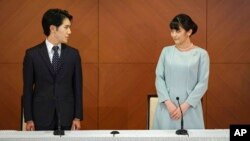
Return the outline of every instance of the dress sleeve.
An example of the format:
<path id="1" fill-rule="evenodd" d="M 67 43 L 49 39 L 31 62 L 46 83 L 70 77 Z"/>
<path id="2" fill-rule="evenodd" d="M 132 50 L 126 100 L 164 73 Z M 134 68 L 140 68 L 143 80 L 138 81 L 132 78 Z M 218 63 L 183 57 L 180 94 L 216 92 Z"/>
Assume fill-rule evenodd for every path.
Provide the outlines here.
<path id="1" fill-rule="evenodd" d="M 166 85 L 166 81 L 165 77 L 167 76 L 165 69 L 165 65 L 166 51 L 164 48 L 161 53 L 160 57 L 157 64 L 156 71 L 156 79 L 155 81 L 156 89 L 158 97 L 160 103 L 170 99 L 169 92 L 168 94 L 168 89 Z"/>
<path id="2" fill-rule="evenodd" d="M 198 81 L 195 87 L 191 93 L 190 92 L 189 96 L 186 101 L 188 103 L 193 107 L 197 107 L 196 106 L 203 96 L 207 90 L 208 86 L 209 72 L 209 67 L 210 63 L 208 54 L 205 50 L 205 52 L 201 54 L 200 59 L 198 71 Z"/>

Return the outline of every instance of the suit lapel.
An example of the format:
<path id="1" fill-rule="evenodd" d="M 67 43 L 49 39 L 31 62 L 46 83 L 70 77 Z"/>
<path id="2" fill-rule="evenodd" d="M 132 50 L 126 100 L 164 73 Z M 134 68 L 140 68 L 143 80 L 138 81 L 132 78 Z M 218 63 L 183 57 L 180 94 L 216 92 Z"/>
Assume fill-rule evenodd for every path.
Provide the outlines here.
<path id="1" fill-rule="evenodd" d="M 57 77 L 56 78 L 58 82 L 61 77 L 62 79 L 65 70 L 64 66 L 65 68 L 65 61 L 67 57 L 68 53 L 67 45 L 66 44 L 62 44 L 61 49 L 61 53 L 60 57 L 59 68 L 57 73 Z"/>
<path id="2" fill-rule="evenodd" d="M 50 60 L 48 53 L 46 44 L 45 43 L 44 41 L 41 45 L 40 50 L 41 51 L 39 51 L 41 56 L 43 59 L 43 60 L 47 67 L 52 77 L 53 77 L 53 67 Z"/>
<path id="3" fill-rule="evenodd" d="M 63 75 L 64 69 L 65 71 L 64 67 L 64 63 L 68 53 L 67 52 L 67 46 L 66 44 L 62 44 L 61 49 L 60 59 L 59 64 L 59 68 L 56 74 L 54 73 L 52 64 L 51 63 L 48 53 L 46 44 L 45 43 L 44 41 L 41 45 L 40 50 L 40 54 L 44 61 L 53 79 L 54 78 L 56 77 L 57 80 L 61 78 Z"/>

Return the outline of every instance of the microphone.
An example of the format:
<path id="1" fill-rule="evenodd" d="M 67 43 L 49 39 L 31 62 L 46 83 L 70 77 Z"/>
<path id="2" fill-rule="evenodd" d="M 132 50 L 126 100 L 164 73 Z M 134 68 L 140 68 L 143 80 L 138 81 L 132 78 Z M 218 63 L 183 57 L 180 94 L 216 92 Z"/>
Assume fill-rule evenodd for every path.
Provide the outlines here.
<path id="1" fill-rule="evenodd" d="M 119 134 L 119 131 L 112 131 L 109 133 L 113 135 L 113 136 L 114 138 L 116 134 Z"/>
<path id="2" fill-rule="evenodd" d="M 57 101 L 57 107 L 58 107 L 56 111 L 57 116 L 58 120 L 58 129 L 55 130 L 53 134 L 55 135 L 59 135 L 60 136 L 65 135 L 64 129 L 63 131 L 61 128 L 61 119 L 60 110 L 60 106 L 58 100 Z"/>
<path id="3" fill-rule="evenodd" d="M 181 129 L 178 129 L 176 132 L 177 135 L 188 135 L 187 129 L 186 131 L 183 127 L 184 123 L 183 118 L 183 113 L 180 105 L 179 98 L 180 97 L 176 97 L 176 99 L 178 103 L 179 109 L 180 107 L 181 115 Z"/>

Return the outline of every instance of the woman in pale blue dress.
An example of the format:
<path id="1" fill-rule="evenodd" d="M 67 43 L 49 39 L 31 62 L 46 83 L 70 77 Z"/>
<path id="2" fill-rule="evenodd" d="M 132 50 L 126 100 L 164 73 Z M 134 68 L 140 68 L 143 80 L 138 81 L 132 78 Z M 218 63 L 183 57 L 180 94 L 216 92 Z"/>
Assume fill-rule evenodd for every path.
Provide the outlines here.
<path id="1" fill-rule="evenodd" d="M 157 65 L 156 72 L 156 82 L 155 82 L 158 98 L 158 103 L 155 114 L 154 119 L 153 125 L 153 129 L 181 129 L 181 112 L 177 102 L 176 97 L 179 97 L 180 105 L 183 112 L 184 125 L 184 129 L 204 129 L 204 123 L 201 99 L 205 93 L 208 87 L 209 69 L 209 57 L 207 51 L 197 46 L 192 43 L 190 37 L 196 33 L 198 27 L 188 15 L 184 14 L 179 14 L 173 18 L 170 24 L 171 33 L 171 37 L 174 39 L 175 45 L 164 47 L 162 51 Z"/>

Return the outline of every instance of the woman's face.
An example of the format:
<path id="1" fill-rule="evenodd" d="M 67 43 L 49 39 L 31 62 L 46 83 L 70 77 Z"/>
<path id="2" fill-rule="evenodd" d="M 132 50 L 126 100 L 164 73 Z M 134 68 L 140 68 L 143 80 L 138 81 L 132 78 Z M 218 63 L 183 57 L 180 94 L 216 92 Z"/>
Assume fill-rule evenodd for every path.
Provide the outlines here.
<path id="1" fill-rule="evenodd" d="M 191 34 L 191 30 L 187 31 L 189 32 L 185 31 L 185 29 L 180 26 L 179 29 L 180 30 L 172 29 L 171 32 L 171 36 L 173 39 L 176 45 L 180 45 L 184 43 L 186 41 L 188 40 L 186 39 L 189 39 Z"/>

